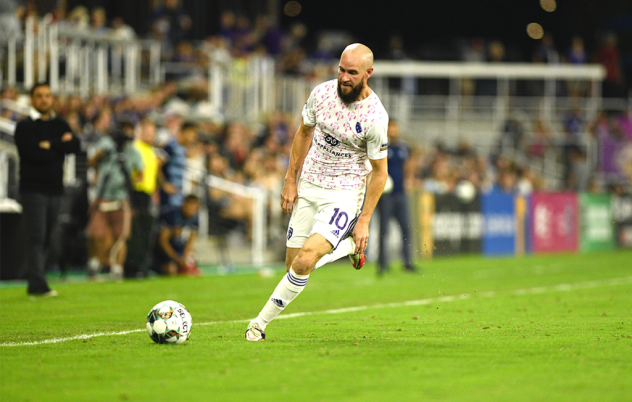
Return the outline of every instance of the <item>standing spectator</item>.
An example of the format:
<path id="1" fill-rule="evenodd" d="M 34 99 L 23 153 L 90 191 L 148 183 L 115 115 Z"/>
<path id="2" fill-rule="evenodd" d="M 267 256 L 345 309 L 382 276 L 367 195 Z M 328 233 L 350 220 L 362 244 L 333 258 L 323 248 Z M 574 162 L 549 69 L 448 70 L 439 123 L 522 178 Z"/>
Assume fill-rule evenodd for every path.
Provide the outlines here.
<path id="1" fill-rule="evenodd" d="M 164 146 L 165 156 L 166 159 L 161 171 L 161 188 L 160 195 L 161 209 L 168 207 L 181 207 L 183 200 L 184 170 L 185 170 L 187 158 L 187 146 L 197 140 L 196 124 L 186 123 L 177 131 L 176 137 L 171 137 L 168 143 Z"/>
<path id="2" fill-rule="evenodd" d="M 553 38 L 550 33 L 546 32 L 543 36 L 539 45 L 536 49 L 533 57 L 533 61 L 537 63 L 554 64 L 559 64 L 560 59 L 559 54 L 555 46 Z"/>
<path id="3" fill-rule="evenodd" d="M 175 44 L 187 38 L 188 34 L 192 27 L 192 20 L 182 7 L 179 0 L 165 0 L 164 5 L 157 10 L 154 16 L 152 25 L 154 30 L 158 30 L 168 46 L 168 54 L 170 54 Z"/>
<path id="4" fill-rule="evenodd" d="M 595 61 L 603 66 L 606 70 L 606 76 L 603 82 L 603 88 L 602 92 L 604 97 L 623 97 L 625 92 L 624 83 L 624 78 L 622 73 L 620 55 L 619 51 L 617 48 L 617 38 L 615 34 L 611 32 L 607 34 L 603 43 L 597 50 L 595 56 Z"/>
<path id="5" fill-rule="evenodd" d="M 498 63 L 506 61 L 506 57 L 505 48 L 502 42 L 495 40 L 489 43 L 487 49 L 487 61 L 491 63 Z M 480 96 L 497 96 L 498 83 L 496 79 L 481 79 L 476 81 L 476 94 Z"/>
<path id="6" fill-rule="evenodd" d="M 132 41 L 136 36 L 134 29 L 130 25 L 126 24 L 122 17 L 118 16 L 112 20 L 112 27 L 113 29 L 110 35 L 111 38 L 116 39 Z"/>
<path id="7" fill-rule="evenodd" d="M 94 32 L 99 35 L 104 35 L 107 30 L 106 22 L 107 24 L 107 17 L 105 9 L 102 7 L 97 7 L 92 10 L 91 15 L 91 27 Z"/>
<path id="8" fill-rule="evenodd" d="M 597 140 L 598 158 L 598 169 L 603 175 L 608 184 L 616 183 L 620 178 L 621 171 L 618 162 L 618 155 L 624 147 L 625 143 L 625 139 L 623 133 L 614 120 L 610 117 L 606 111 L 602 111 L 598 116 L 596 121 L 590 125 L 589 130 Z"/>
<path id="9" fill-rule="evenodd" d="M 566 55 L 568 62 L 572 64 L 577 65 L 585 64 L 587 61 L 587 56 L 585 51 L 583 39 L 579 36 L 574 36 L 571 42 L 571 46 Z"/>
<path id="10" fill-rule="evenodd" d="M 67 18 L 68 26 L 74 30 L 79 32 L 88 30 L 90 23 L 90 16 L 87 8 L 82 5 L 78 5 L 70 11 Z"/>
<path id="11" fill-rule="evenodd" d="M 532 135 L 527 146 L 527 155 L 539 158 L 544 158 L 546 152 L 550 142 L 551 132 L 545 122 L 542 118 L 537 118 L 534 122 L 534 126 Z"/>
<path id="12" fill-rule="evenodd" d="M 510 167 L 503 169 L 498 172 L 497 180 L 493 187 L 492 191 L 495 192 L 505 194 L 511 194 L 515 193 L 516 189 L 516 179 L 517 181 L 516 173 L 512 165 Z"/>
<path id="13" fill-rule="evenodd" d="M 77 112 L 70 112 L 65 117 L 72 131 L 81 143 L 81 150 L 76 153 L 74 166 L 75 176 L 74 185 L 66 187 L 66 193 L 62 201 L 62 206 L 60 214 L 59 236 L 60 250 L 58 263 L 62 277 L 66 276 L 69 268 L 74 267 L 86 267 L 88 257 L 86 235 L 85 231 L 88 221 L 89 200 L 88 193 L 89 184 L 88 180 L 87 153 L 88 142 Z"/>
<path id="14" fill-rule="evenodd" d="M 265 46 L 269 54 L 275 56 L 281 53 L 282 41 L 284 34 L 280 27 L 278 26 L 278 22 L 276 18 L 272 16 L 261 15 L 259 18 L 263 18 L 266 30 L 261 40 Z"/>
<path id="15" fill-rule="evenodd" d="M 13 37 L 22 37 L 22 31 L 20 22 L 20 18 L 23 8 L 19 6 L 18 1 L 14 0 L 2 0 L 0 3 L 0 26 L 2 26 L 2 30 L 0 30 L 0 43 L 4 43 Z M 0 57 L 6 56 L 4 55 L 4 47 L 0 52 Z"/>
<path id="16" fill-rule="evenodd" d="M 585 133 L 586 123 L 583 117 L 580 109 L 576 106 L 564 120 L 564 141 L 562 157 L 562 162 L 564 166 L 564 179 L 566 183 L 566 187 L 575 190 L 580 182 L 588 184 L 582 179 L 578 181 L 580 176 L 584 178 L 585 163 L 587 155 L 585 141 Z"/>
<path id="17" fill-rule="evenodd" d="M 219 36 L 223 37 L 229 47 L 232 47 L 236 37 L 235 24 L 235 15 L 231 10 L 223 11 L 220 17 L 220 23 Z"/>
<path id="18" fill-rule="evenodd" d="M 57 296 L 57 292 L 49 288 L 45 276 L 45 262 L 50 243 L 50 235 L 57 220 L 63 188 L 63 165 L 66 154 L 79 152 L 81 143 L 73 134 L 66 121 L 52 112 L 53 98 L 49 84 L 38 83 L 30 91 L 32 109 L 29 116 L 19 122 L 16 127 L 14 136 L 20 159 L 20 193 L 26 233 L 28 276 L 28 294 L 50 296 Z"/>
<path id="19" fill-rule="evenodd" d="M 162 163 L 154 146 L 156 131 L 155 123 L 150 118 L 145 118 L 141 121 L 139 137 L 133 143 L 134 149 L 138 152 L 142 160 L 143 172 L 139 180 L 134 183 L 134 189 L 132 193 L 133 200 L 132 205 L 134 213 L 132 219 L 132 231 L 127 243 L 128 252 L 124 269 L 126 277 L 145 277 L 149 267 L 149 261 L 153 236 L 154 223 L 153 204 L 152 197 L 156 191 L 158 172 Z"/>
<path id="20" fill-rule="evenodd" d="M 183 194 L 193 194 L 199 196 L 203 195 L 203 187 L 204 179 L 206 175 L 206 170 L 205 166 L 206 162 L 205 145 L 200 141 L 196 139 L 188 143 L 187 148 L 187 154 L 186 167 L 183 179 Z"/>
<path id="21" fill-rule="evenodd" d="M 160 230 L 158 236 L 154 257 L 154 266 L 156 271 L 166 275 L 187 274 L 196 275 L 200 273 L 194 262 L 194 256 L 193 247 L 196 239 L 199 226 L 199 219 L 198 215 L 199 205 L 199 200 L 197 196 L 193 195 L 187 195 L 181 207 L 171 207 L 160 215 Z"/>
<path id="22" fill-rule="evenodd" d="M 115 279 L 121 279 L 124 273 L 123 268 L 127 250 L 126 243 L 130 233 L 131 222 L 130 195 L 132 188 L 132 174 L 138 175 L 142 170 L 142 161 L 140 156 L 131 144 L 134 126 L 129 122 L 121 122 L 118 130 L 111 135 L 104 135 L 96 145 L 96 153 L 88 161 L 89 166 L 98 168 L 98 179 L 96 189 L 96 198 L 93 203 L 91 217 L 88 226 L 88 234 L 90 250 L 89 275 L 94 277 L 99 271 L 101 265 L 110 265 L 110 275 Z"/>
<path id="23" fill-rule="evenodd" d="M 402 235 L 402 252 L 405 272 L 414 272 L 418 270 L 413 266 L 411 248 L 412 235 L 410 226 L 411 222 L 407 195 L 405 189 L 405 182 L 410 170 L 408 160 L 410 153 L 408 145 L 401 140 L 399 124 L 394 120 L 389 120 L 387 133 L 389 142 L 388 151 L 388 171 L 393 185 L 391 191 L 383 193 L 378 203 L 378 209 L 380 213 L 379 263 L 378 274 L 383 274 L 388 268 L 389 261 L 387 248 L 389 233 L 390 220 L 394 217 L 400 227 Z"/>
<path id="24" fill-rule="evenodd" d="M 573 65 L 582 65 L 588 62 L 583 40 L 580 36 L 574 36 L 571 42 L 571 46 L 566 55 L 566 61 Z M 573 81 L 567 81 L 566 83 L 570 96 L 575 97 L 581 96 L 587 92 L 588 88 L 587 83 L 571 80 Z"/>

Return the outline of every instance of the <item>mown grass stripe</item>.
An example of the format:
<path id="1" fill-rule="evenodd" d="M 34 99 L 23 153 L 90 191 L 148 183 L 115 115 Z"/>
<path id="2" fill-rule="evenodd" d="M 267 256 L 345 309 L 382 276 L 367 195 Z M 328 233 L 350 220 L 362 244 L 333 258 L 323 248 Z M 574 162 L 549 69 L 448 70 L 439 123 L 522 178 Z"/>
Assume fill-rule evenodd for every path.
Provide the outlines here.
<path id="1" fill-rule="evenodd" d="M 436 302 L 448 302 L 467 299 L 473 296 L 470 294 L 462 294 L 458 295 L 451 295 L 434 298 L 430 298 L 400 302 L 360 306 L 309 312 L 303 312 L 281 315 L 275 319 L 287 319 L 315 315 L 319 315 L 338 314 L 383 308 L 392 308 L 430 304 Z M 569 291 L 592 288 L 607 286 L 613 286 L 627 284 L 632 284 L 632 276 L 627 277 L 600 280 L 596 280 L 571 284 L 562 284 L 547 286 L 542 286 L 524 289 L 518 289 L 510 292 L 515 295 L 540 294 L 552 291 Z M 146 331 L 144 328 L 117 332 L 105 332 L 90 334 L 84 334 L 71 337 L 46 339 L 41 341 L 25 342 L 10 342 L 0 344 L 1 347 L 33 346 L 58 343 L 76 340 L 84 340 L 104 336 L 115 336 Z M 220 321 L 200 323 L 194 325 L 203 326 L 223 324 L 248 323 L 250 319 L 241 319 L 243 320 Z M 493 297 L 499 293 L 490 291 L 479 294 L 479 296 L 488 297 Z"/>

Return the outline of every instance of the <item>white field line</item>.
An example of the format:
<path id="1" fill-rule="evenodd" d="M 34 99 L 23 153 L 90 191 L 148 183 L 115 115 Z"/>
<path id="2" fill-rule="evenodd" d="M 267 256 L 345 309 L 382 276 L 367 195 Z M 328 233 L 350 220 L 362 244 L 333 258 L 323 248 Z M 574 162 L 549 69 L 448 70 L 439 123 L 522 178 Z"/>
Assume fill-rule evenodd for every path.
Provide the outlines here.
<path id="1" fill-rule="evenodd" d="M 281 315 L 276 318 L 277 320 L 294 318 L 315 315 L 321 315 L 338 314 L 382 308 L 393 308 L 409 306 L 427 305 L 432 303 L 441 302 L 448 302 L 472 298 L 473 294 L 462 294 L 460 295 L 454 295 L 392 303 L 378 304 L 310 312 L 303 312 Z M 536 287 L 511 291 L 509 293 L 515 295 L 542 294 L 546 292 L 569 291 L 608 286 L 613 286 L 627 284 L 632 284 L 632 276 L 627 277 L 576 283 L 574 284 L 562 284 L 543 287 Z M 9 342 L 0 344 L 0 347 L 33 346 L 58 343 L 76 340 L 84 340 L 97 337 L 106 336 L 114 336 L 147 331 L 144 328 L 117 332 L 105 332 L 79 335 L 71 337 L 46 339 L 47 340 L 28 342 Z M 249 319 L 241 320 L 221 321 L 198 323 L 194 323 L 198 326 L 204 326 L 221 324 L 248 323 Z M 475 294 L 484 297 L 494 297 L 498 293 L 489 291 Z"/>

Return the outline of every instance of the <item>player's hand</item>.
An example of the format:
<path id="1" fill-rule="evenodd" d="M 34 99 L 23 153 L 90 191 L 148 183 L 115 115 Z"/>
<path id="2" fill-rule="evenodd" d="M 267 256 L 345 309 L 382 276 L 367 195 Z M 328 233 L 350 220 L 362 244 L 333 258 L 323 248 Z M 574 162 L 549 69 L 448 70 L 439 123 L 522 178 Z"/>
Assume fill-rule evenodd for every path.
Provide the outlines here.
<path id="1" fill-rule="evenodd" d="M 369 223 L 359 220 L 356 225 L 352 234 L 356 247 L 354 251 L 355 254 L 364 254 L 365 251 L 368 245 L 369 231 Z"/>
<path id="2" fill-rule="evenodd" d="M 39 143 L 39 147 L 43 149 L 50 149 L 51 145 L 49 141 L 42 141 L 40 142 Z"/>
<path id="3" fill-rule="evenodd" d="M 63 142 L 67 142 L 72 140 L 73 136 L 74 135 L 70 132 L 65 132 L 61 138 L 62 143 Z"/>
<path id="4" fill-rule="evenodd" d="M 292 183 L 285 183 L 285 184 L 282 190 L 281 197 L 281 206 L 283 210 L 286 214 L 291 215 L 294 204 L 298 196 L 296 184 Z"/>

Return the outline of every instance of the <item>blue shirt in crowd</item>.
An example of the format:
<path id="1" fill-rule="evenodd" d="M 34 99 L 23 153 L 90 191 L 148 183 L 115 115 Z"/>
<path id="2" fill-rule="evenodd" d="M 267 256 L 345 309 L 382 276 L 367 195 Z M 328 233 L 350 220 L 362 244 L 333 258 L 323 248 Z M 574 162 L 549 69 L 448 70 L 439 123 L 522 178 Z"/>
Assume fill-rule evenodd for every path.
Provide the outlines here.
<path id="1" fill-rule="evenodd" d="M 196 214 L 188 218 L 183 216 L 181 207 L 166 206 L 160 216 L 160 226 L 167 228 L 171 231 L 170 244 L 179 254 L 183 253 L 186 244 L 190 237 L 192 232 L 197 232 L 199 228 L 199 216 Z"/>
<path id="2" fill-rule="evenodd" d="M 161 190 L 160 193 L 160 197 L 161 207 L 170 206 L 180 207 L 183 202 L 183 187 L 184 171 L 186 167 L 186 148 L 178 143 L 176 139 L 173 138 L 165 145 L 164 150 L 166 154 L 166 160 L 162 168 L 162 170 L 165 180 L 175 186 L 177 190 L 175 194 L 168 194 Z"/>

